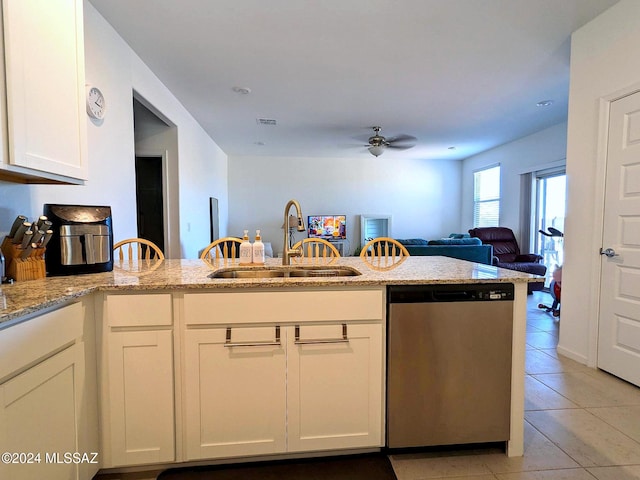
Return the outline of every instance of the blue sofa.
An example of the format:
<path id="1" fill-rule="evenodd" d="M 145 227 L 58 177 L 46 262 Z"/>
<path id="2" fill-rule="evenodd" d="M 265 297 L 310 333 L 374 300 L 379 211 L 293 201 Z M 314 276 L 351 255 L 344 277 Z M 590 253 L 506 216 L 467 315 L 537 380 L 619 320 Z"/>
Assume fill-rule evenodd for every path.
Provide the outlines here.
<path id="1" fill-rule="evenodd" d="M 450 238 L 434 240 L 414 239 L 396 239 L 406 247 L 410 255 L 423 256 L 445 256 L 469 261 L 479 263 L 491 265 L 493 256 L 493 247 L 490 245 L 483 245 L 479 239 L 466 237 L 458 238 Z"/>

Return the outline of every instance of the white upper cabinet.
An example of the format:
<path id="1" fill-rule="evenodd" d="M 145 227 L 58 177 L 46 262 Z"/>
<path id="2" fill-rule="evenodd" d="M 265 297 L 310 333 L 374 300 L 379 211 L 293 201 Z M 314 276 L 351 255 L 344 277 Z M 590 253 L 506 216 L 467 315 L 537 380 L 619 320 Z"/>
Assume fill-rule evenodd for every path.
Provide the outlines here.
<path id="1" fill-rule="evenodd" d="M 0 167 L 0 178 L 24 177 L 31 181 L 35 178 L 70 183 L 79 183 L 87 178 L 87 151 L 85 105 L 83 26 L 82 0 L 3 0 L 2 5 L 6 100 L 6 130 L 8 151 Z"/>

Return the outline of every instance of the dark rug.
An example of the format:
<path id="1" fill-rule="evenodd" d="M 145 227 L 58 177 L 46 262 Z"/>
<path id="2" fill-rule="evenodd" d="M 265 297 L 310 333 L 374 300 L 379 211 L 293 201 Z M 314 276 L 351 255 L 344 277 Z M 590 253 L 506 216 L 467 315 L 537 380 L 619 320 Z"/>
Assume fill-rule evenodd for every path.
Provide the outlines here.
<path id="1" fill-rule="evenodd" d="M 201 467 L 191 467 L 171 469 L 164 472 L 157 477 L 158 480 L 324 480 L 328 479 L 343 480 L 397 480 L 390 462 L 387 456 L 382 454 L 367 454 L 292 460 L 224 465 Z"/>

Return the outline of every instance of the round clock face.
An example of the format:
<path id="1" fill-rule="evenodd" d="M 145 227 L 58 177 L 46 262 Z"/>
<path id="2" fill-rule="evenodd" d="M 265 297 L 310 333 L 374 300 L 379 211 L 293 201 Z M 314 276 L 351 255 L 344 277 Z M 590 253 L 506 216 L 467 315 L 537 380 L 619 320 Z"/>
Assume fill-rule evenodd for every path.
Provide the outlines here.
<path id="1" fill-rule="evenodd" d="M 90 117 L 97 119 L 103 119 L 105 114 L 105 101 L 104 97 L 102 93 L 98 88 L 89 86 L 87 88 L 86 102 L 87 112 Z"/>

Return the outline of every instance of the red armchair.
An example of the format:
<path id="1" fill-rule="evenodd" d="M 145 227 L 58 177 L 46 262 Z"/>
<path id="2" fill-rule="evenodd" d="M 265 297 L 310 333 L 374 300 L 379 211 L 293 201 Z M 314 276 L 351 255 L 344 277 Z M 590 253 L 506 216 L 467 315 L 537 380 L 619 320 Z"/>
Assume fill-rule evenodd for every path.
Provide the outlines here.
<path id="1" fill-rule="evenodd" d="M 530 253 L 526 254 L 521 254 L 514 234 L 511 229 L 504 227 L 481 227 L 468 230 L 471 237 L 476 237 L 480 239 L 483 244 L 492 244 L 494 254 L 493 265 L 504 268 L 521 271 L 527 273 L 543 276 L 546 274 L 547 267 L 540 263 L 542 256 Z M 529 292 L 536 290 L 540 290 L 544 287 L 544 282 L 529 283 Z"/>

